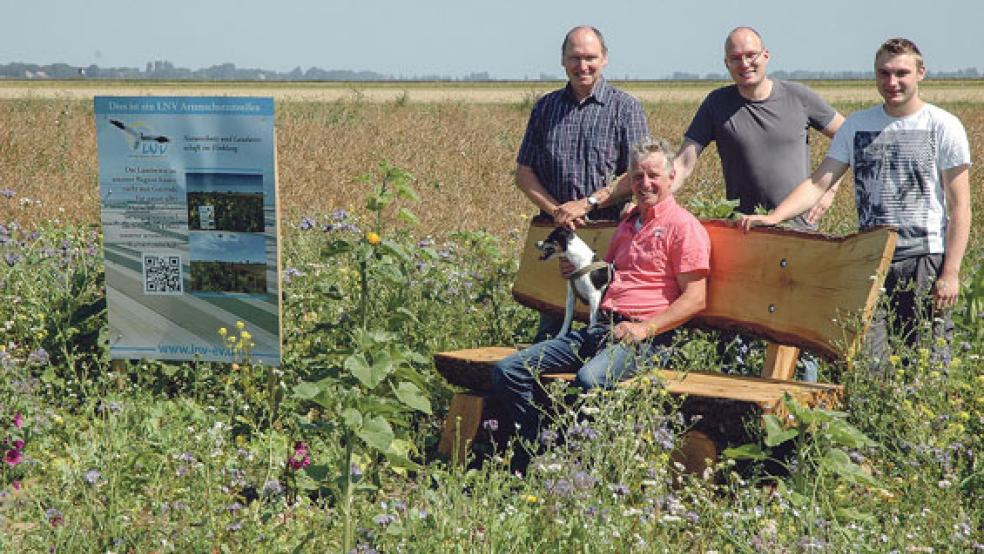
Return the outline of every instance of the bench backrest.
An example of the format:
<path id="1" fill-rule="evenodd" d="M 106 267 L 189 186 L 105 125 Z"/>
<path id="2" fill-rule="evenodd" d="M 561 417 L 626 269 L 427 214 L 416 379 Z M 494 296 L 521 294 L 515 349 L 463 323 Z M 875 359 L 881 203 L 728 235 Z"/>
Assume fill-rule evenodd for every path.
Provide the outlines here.
<path id="1" fill-rule="evenodd" d="M 756 228 L 747 234 L 723 220 L 702 221 L 709 234 L 712 246 L 707 307 L 694 323 L 701 326 L 723 330 L 731 329 L 753 334 L 779 344 L 805 348 L 831 359 L 850 358 L 867 328 L 894 251 L 897 232 L 890 228 L 881 228 L 841 237 L 773 228 Z M 541 262 L 535 244 L 546 237 L 553 228 L 552 224 L 535 220 L 530 226 L 513 291 L 514 298 L 520 303 L 534 309 L 563 313 L 566 291 L 555 261 Z M 603 257 L 616 225 L 606 222 L 590 224 L 578 230 L 578 235 Z M 586 321 L 586 307 L 578 304 L 578 317 Z"/>

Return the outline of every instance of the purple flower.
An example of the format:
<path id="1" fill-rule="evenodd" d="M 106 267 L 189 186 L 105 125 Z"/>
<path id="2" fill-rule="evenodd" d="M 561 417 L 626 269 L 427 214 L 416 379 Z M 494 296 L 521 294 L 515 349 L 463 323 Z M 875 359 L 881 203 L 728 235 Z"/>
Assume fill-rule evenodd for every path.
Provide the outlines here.
<path id="1" fill-rule="evenodd" d="M 308 466 L 311 462 L 308 447 L 305 442 L 297 441 L 294 446 L 294 453 L 288 460 L 288 465 L 290 469 L 296 471 Z"/>
<path id="2" fill-rule="evenodd" d="M 237 501 L 238 502 L 234 502 L 227 507 L 227 509 L 230 513 L 235 514 L 243 509 L 243 505 Z"/>
<path id="3" fill-rule="evenodd" d="M 284 279 L 285 283 L 290 283 L 293 277 L 303 276 L 304 274 L 303 272 L 295 268 L 291 267 L 292 268 L 287 268 L 284 275 Z"/>
<path id="4" fill-rule="evenodd" d="M 84 474 L 84 480 L 90 485 L 95 485 L 101 479 L 101 473 L 95 469 L 91 469 Z"/>
<path id="5" fill-rule="evenodd" d="M 316 221 L 309 217 L 304 217 L 300 222 L 299 229 L 303 231 L 310 230 L 316 226 Z"/>
<path id="6" fill-rule="evenodd" d="M 64 517 L 61 511 L 55 508 L 50 508 L 45 511 L 45 513 L 47 520 L 52 527 L 56 527 L 64 525 Z"/>
<path id="7" fill-rule="evenodd" d="M 375 517 L 373 521 L 378 525 L 382 526 L 386 526 L 396 521 L 396 516 L 389 514 L 380 514 Z"/>
<path id="8" fill-rule="evenodd" d="M 4 256 L 6 262 L 8 266 L 12 267 L 19 262 L 21 258 L 18 254 L 14 253 L 9 253 Z"/>
<path id="9" fill-rule="evenodd" d="M 178 460 L 187 463 L 194 463 L 196 460 L 195 456 L 189 452 L 183 452 L 178 456 Z"/>
<path id="10" fill-rule="evenodd" d="M 545 484 L 547 491 L 552 494 L 561 497 L 567 497 L 574 493 L 574 485 L 569 481 L 565 479 L 559 479 L 555 481 L 551 480 L 547 480 Z"/>
<path id="11" fill-rule="evenodd" d="M 49 363 L 50 357 L 44 348 L 40 347 L 39 348 L 29 353 L 27 360 L 28 364 L 45 365 Z"/>
<path id="12" fill-rule="evenodd" d="M 592 489 L 598 480 L 584 471 L 578 471 L 573 476 L 573 484 L 579 489 L 585 490 Z"/>
<path id="13" fill-rule="evenodd" d="M 352 463 L 350 467 L 350 472 L 351 476 L 356 477 L 360 477 L 364 474 L 363 473 L 359 465 L 355 463 Z"/>
<path id="14" fill-rule="evenodd" d="M 594 429 L 587 425 L 577 424 L 570 429 L 569 433 L 572 438 L 578 438 L 587 441 L 592 441 L 598 438 L 598 434 Z"/>
<path id="15" fill-rule="evenodd" d="M 279 496 L 284 493 L 284 489 L 278 479 L 272 479 L 263 484 L 262 490 L 262 494 L 266 496 L 273 497 Z"/>
<path id="16" fill-rule="evenodd" d="M 241 529 L 242 527 L 242 522 L 238 520 L 237 520 L 232 523 L 225 528 L 229 531 L 237 531 Z"/>
<path id="17" fill-rule="evenodd" d="M 658 445 L 667 450 L 672 450 L 675 445 L 673 432 L 666 427 L 659 427 L 654 434 L 654 440 Z"/>
<path id="18" fill-rule="evenodd" d="M 349 215 L 347 211 L 343 209 L 338 209 L 333 211 L 331 215 L 332 219 L 337 222 L 341 222 L 347 219 Z"/>
<path id="19" fill-rule="evenodd" d="M 11 467 L 14 467 L 21 463 L 23 459 L 23 456 L 20 450 L 16 448 L 12 448 L 7 450 L 5 454 L 4 459 L 5 463 Z"/>
<path id="20" fill-rule="evenodd" d="M 558 437 L 557 433 L 551 430 L 547 429 L 542 431 L 540 435 L 540 441 L 545 444 L 549 444 L 555 441 Z"/>
<path id="21" fill-rule="evenodd" d="M 9 188 L 3 188 L 5 189 L 0 189 L 0 196 L 4 197 L 9 199 L 10 198 L 14 197 L 16 195 L 15 191 Z"/>
<path id="22" fill-rule="evenodd" d="M 609 489 L 617 496 L 624 496 L 629 493 L 629 489 L 626 485 L 620 484 L 610 484 Z"/>

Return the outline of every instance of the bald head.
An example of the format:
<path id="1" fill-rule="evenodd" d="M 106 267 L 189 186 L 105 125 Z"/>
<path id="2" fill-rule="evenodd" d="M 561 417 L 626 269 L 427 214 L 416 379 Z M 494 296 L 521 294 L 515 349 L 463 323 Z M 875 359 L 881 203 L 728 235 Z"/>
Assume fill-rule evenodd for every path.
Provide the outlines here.
<path id="1" fill-rule="evenodd" d="M 603 55 L 607 55 L 608 50 L 602 33 L 596 28 L 592 26 L 579 26 L 570 30 L 565 36 L 562 46 L 562 56 L 566 54 L 569 43 L 577 36 L 580 36 L 586 33 L 593 36 L 597 40 L 601 47 L 601 51 Z"/>
<path id="2" fill-rule="evenodd" d="M 764 42 L 760 34 L 752 27 L 743 26 L 733 29 L 727 36 L 724 46 L 726 54 L 736 49 L 735 47 L 747 44 L 752 44 L 760 50 L 764 48 Z"/>

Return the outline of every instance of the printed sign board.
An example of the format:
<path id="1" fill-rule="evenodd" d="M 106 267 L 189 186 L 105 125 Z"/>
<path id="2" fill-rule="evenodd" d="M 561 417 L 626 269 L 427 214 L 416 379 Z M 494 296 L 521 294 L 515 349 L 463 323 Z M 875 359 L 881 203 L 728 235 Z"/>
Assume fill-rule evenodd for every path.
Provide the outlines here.
<path id="1" fill-rule="evenodd" d="M 251 338 L 245 342 L 252 360 L 279 367 L 281 355 L 281 320 L 273 99 L 267 98 L 223 97 L 95 97 L 95 104 L 111 353 L 113 359 L 143 359 L 233 361 L 243 357 L 228 337 L 242 337 L 236 323 L 242 321 Z M 226 338 L 219 335 L 219 328 L 229 329 Z"/>

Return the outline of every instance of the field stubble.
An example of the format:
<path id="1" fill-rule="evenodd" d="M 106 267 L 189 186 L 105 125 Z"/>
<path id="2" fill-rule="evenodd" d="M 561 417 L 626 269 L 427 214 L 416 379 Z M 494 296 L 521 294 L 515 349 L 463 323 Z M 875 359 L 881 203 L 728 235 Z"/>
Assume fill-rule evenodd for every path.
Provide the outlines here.
<path id="1" fill-rule="evenodd" d="M 553 84 L 545 83 L 486 85 L 439 84 L 323 85 L 135 84 L 71 83 L 32 85 L 0 82 L 0 131 L 6 139 L 0 144 L 0 188 L 15 192 L 13 198 L 0 197 L 0 220 L 29 224 L 52 220 L 86 224 L 99 222 L 98 172 L 91 96 L 98 94 L 138 95 L 159 94 L 269 95 L 281 99 L 277 104 L 278 170 L 280 202 L 288 223 L 302 216 L 315 216 L 340 208 L 361 213 L 371 185 L 359 179 L 385 160 L 414 174 L 422 202 L 412 208 L 420 219 L 418 234 L 440 236 L 456 230 L 483 230 L 500 235 L 520 226 L 535 210 L 514 186 L 515 159 L 532 102 Z M 644 101 L 652 133 L 678 142 L 700 100 L 715 83 L 630 83 L 625 87 Z M 924 86 L 926 97 L 959 115 L 970 136 L 973 160 L 984 158 L 984 86 L 974 82 L 965 84 L 935 83 Z M 874 88 L 868 83 L 814 83 L 817 90 L 845 114 L 875 103 Z M 680 196 L 685 200 L 692 195 L 722 197 L 720 165 L 712 145 Z M 855 226 L 852 188 L 848 177 L 823 228 L 831 232 L 846 232 Z M 976 212 L 981 214 L 980 169 L 975 165 L 970 172 Z M 823 156 L 829 141 L 812 131 L 811 150 L 815 163 Z"/>

